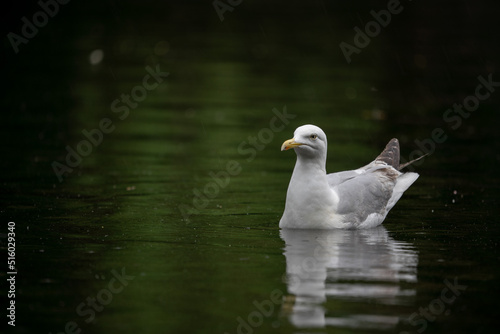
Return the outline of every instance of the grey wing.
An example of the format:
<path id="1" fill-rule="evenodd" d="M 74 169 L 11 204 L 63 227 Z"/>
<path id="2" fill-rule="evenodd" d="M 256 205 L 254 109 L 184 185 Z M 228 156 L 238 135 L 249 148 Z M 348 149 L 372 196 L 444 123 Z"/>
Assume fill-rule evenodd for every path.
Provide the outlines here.
<path id="1" fill-rule="evenodd" d="M 365 221 L 368 216 L 373 213 L 377 213 L 385 215 L 387 203 L 391 197 L 397 176 L 392 170 L 392 168 L 376 168 L 361 174 L 346 179 L 341 183 L 331 187 L 339 195 L 339 203 L 337 209 L 337 213 L 345 215 L 348 221 L 355 224 Z"/>
<path id="2" fill-rule="evenodd" d="M 351 171 L 345 171 L 334 173 L 328 174 L 327 177 L 328 182 L 330 187 L 332 188 L 342 183 L 355 177 L 359 176 L 359 173 L 353 170 L 349 170 Z"/>
<path id="3" fill-rule="evenodd" d="M 377 169 L 389 167 L 383 162 L 379 162 L 376 160 L 362 167 L 355 170 L 344 171 L 335 173 L 328 174 L 327 179 L 331 188 L 353 178 L 360 177 L 360 175 L 366 173 L 370 171 L 374 171 Z"/>

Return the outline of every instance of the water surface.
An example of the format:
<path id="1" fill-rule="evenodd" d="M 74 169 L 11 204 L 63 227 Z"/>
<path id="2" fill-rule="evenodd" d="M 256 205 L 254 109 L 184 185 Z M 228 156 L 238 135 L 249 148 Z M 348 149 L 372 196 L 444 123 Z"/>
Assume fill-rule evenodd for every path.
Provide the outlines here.
<path id="1" fill-rule="evenodd" d="M 499 274 L 498 229 L 498 102 L 497 91 L 455 130 L 443 120 L 443 112 L 475 91 L 479 76 L 495 75 L 497 45 L 473 23 L 480 17 L 488 27 L 495 22 L 479 4 L 476 15 L 459 6 L 437 6 L 432 10 L 422 3 L 408 8 L 348 66 L 337 48 L 340 41 L 352 38 L 353 30 L 375 5 L 367 3 L 355 8 L 330 4 L 269 6 L 260 2 L 238 6 L 221 22 L 211 6 L 146 4 L 134 5 L 70 4 L 16 55 L 8 54 L 9 65 L 3 70 L 10 84 L 1 101 L 6 111 L 2 132 L 2 217 L 16 223 L 17 285 L 17 326 L 11 333 L 63 332 L 67 326 L 91 333 L 422 333 L 487 333 L 496 328 Z M 425 142 L 430 155 L 415 169 L 421 176 L 389 214 L 382 227 L 364 231 L 279 231 L 278 224 L 295 159 L 294 152 L 280 152 L 281 142 L 292 137 L 294 128 L 307 122 L 320 125 L 329 139 L 328 172 L 357 168 L 374 159 L 392 136 L 400 139 L 403 158 L 407 158 Z M 61 183 L 53 170 L 53 161 L 67 165 L 68 146 L 77 151 L 88 139 L 83 132 L 99 128 L 106 118 L 113 126 L 71 172 L 64 173 Z M 157 68 L 167 73 L 154 89 L 142 89 L 145 77 Z M 442 127 L 447 137 L 443 143 L 428 143 L 433 129 Z M 454 31 L 447 30 L 446 16 L 465 17 Z M 138 97 L 133 104 L 112 104 L 124 94 Z M 103 59 L 92 65 L 89 55 L 102 49 Z M 482 47 L 470 47 L 471 39 Z"/>

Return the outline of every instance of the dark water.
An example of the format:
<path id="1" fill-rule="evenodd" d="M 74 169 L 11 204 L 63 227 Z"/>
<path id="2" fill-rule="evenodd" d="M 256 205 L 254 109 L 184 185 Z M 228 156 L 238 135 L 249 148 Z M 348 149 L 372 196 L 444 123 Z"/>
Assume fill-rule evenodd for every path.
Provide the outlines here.
<path id="1" fill-rule="evenodd" d="M 187 4 L 154 1 L 110 3 L 88 2 L 60 5 L 59 12 L 15 53 L 6 34 L 22 30 L 22 16 L 32 17 L 41 7 L 36 3 L 6 9 L 2 102 L 2 225 L 3 283 L 8 279 L 8 222 L 15 222 L 16 260 L 16 327 L 8 326 L 11 333 L 256 333 L 496 333 L 500 279 L 498 243 L 500 229 L 498 224 L 499 96 L 495 83 L 485 87 L 485 81 L 498 82 L 498 20 L 491 4 L 472 2 L 401 2 L 402 11 L 347 63 L 338 45 L 343 41 L 353 44 L 355 26 L 362 27 L 373 19 L 369 11 L 387 9 L 387 2 L 360 2 L 356 4 L 246 1 L 225 12 L 222 22 L 210 1 Z M 278 224 L 295 158 L 294 152 L 280 152 L 281 143 L 292 136 L 295 127 L 311 122 L 323 128 L 329 139 L 328 172 L 356 168 L 372 160 L 392 137 L 400 138 L 403 160 L 422 153 L 431 153 L 415 170 L 421 175 L 378 229 L 359 231 L 279 231 Z M 472 111 L 446 112 L 467 100 Z"/>

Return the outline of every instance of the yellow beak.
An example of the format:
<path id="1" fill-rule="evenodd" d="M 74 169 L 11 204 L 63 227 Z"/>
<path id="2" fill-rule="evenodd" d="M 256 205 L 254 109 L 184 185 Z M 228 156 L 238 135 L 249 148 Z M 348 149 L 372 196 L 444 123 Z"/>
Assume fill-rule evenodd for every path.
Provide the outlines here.
<path id="1" fill-rule="evenodd" d="M 281 147 L 281 151 L 288 150 L 295 147 L 302 145 L 304 144 L 297 142 L 296 142 L 294 138 L 287 140 L 283 143 Z"/>

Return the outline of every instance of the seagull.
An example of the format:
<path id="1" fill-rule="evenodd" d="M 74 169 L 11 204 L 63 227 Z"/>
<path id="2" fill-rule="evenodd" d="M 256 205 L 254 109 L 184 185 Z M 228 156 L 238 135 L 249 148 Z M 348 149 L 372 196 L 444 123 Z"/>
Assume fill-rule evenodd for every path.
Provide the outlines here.
<path id="1" fill-rule="evenodd" d="M 383 151 L 374 161 L 363 167 L 353 170 L 327 174 L 326 169 L 327 147 L 327 137 L 321 128 L 309 124 L 298 127 L 295 131 L 293 138 L 285 141 L 281 147 L 281 151 L 292 149 L 296 152 L 297 159 L 287 191 L 285 209 L 279 224 L 279 228 L 308 229 L 359 229 L 376 227 L 382 223 L 390 210 L 401 197 L 404 192 L 417 180 L 419 174 L 412 172 L 401 173 L 401 169 L 425 156 L 420 157 L 405 164 L 399 165 L 400 156 L 399 141 L 395 138 L 390 140 Z"/>

